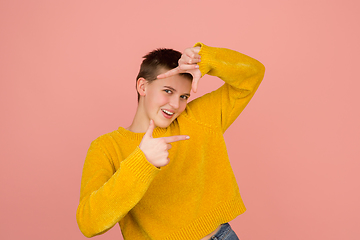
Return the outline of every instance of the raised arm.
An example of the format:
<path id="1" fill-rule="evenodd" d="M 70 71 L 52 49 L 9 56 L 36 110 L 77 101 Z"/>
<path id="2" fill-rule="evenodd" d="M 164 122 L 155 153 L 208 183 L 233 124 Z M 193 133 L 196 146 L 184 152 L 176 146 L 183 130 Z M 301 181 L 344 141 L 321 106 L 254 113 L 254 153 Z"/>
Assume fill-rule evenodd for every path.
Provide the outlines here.
<path id="1" fill-rule="evenodd" d="M 187 113 L 199 121 L 211 126 L 221 126 L 223 133 L 229 127 L 246 106 L 259 86 L 264 76 L 265 68 L 260 62 L 250 57 L 238 52 L 224 48 L 210 47 L 198 42 L 195 47 L 201 46 L 199 53 L 202 60 L 198 63 L 202 76 L 206 74 L 216 76 L 223 80 L 225 84 L 217 90 L 196 99 L 188 104 L 188 109 Z"/>

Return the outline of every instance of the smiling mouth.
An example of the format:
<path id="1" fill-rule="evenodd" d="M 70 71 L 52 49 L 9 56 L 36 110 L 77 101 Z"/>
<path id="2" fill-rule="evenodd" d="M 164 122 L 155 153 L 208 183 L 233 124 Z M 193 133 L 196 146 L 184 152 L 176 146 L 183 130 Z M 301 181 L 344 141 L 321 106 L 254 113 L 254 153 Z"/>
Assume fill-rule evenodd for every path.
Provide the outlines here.
<path id="1" fill-rule="evenodd" d="M 168 110 L 161 109 L 163 113 L 170 117 L 175 114 L 173 113 L 175 112 L 166 111 Z"/>

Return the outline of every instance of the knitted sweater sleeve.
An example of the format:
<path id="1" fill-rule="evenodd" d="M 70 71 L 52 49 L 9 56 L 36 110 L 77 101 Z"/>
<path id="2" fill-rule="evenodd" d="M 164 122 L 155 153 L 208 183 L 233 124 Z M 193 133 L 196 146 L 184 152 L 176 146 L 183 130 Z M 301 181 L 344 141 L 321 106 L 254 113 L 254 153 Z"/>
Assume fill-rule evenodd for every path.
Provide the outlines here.
<path id="1" fill-rule="evenodd" d="M 149 163 L 146 159 L 142 151 L 137 147 L 127 158 L 120 162 L 120 167 L 116 170 L 112 161 L 115 152 L 111 147 L 97 139 L 91 144 L 86 157 L 83 170 L 80 195 L 80 203 L 77 210 L 77 220 L 79 228 L 86 237 L 91 237 L 105 232 L 117 223 L 138 203 L 145 193 L 154 178 L 160 170 Z"/>
<path id="2" fill-rule="evenodd" d="M 202 43 L 198 43 L 194 45 L 202 47 L 199 53 L 201 57 L 201 61 L 198 65 L 202 75 L 208 74 L 213 76 L 217 76 L 225 82 L 223 86 L 216 90 L 192 101 L 188 105 L 188 114 L 200 122 L 211 127 L 221 126 L 223 133 L 229 127 L 246 106 L 254 94 L 261 82 L 265 72 L 265 67 L 258 61 L 250 57 L 235 51 L 229 49 L 212 47 L 207 46 Z"/>

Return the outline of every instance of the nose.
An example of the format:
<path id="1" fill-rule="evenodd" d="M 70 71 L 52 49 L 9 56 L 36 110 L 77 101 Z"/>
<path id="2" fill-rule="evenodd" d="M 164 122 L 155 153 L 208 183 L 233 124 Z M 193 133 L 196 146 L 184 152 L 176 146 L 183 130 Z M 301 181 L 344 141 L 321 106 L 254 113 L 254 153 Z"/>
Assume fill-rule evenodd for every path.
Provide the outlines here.
<path id="1" fill-rule="evenodd" d="M 179 98 L 174 96 L 174 97 L 171 98 L 169 103 L 171 107 L 175 109 L 176 110 L 178 109 L 180 104 L 180 100 Z"/>

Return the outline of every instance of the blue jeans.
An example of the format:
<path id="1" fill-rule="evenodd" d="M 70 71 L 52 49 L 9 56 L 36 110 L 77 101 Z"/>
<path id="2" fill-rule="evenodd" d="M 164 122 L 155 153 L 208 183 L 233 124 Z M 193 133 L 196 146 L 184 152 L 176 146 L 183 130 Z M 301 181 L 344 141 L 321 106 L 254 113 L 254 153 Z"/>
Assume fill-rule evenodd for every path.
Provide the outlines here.
<path id="1" fill-rule="evenodd" d="M 232 229 L 228 222 L 224 224 L 222 224 L 218 232 L 213 235 L 209 240 L 239 240 L 239 239 L 236 234 Z"/>

